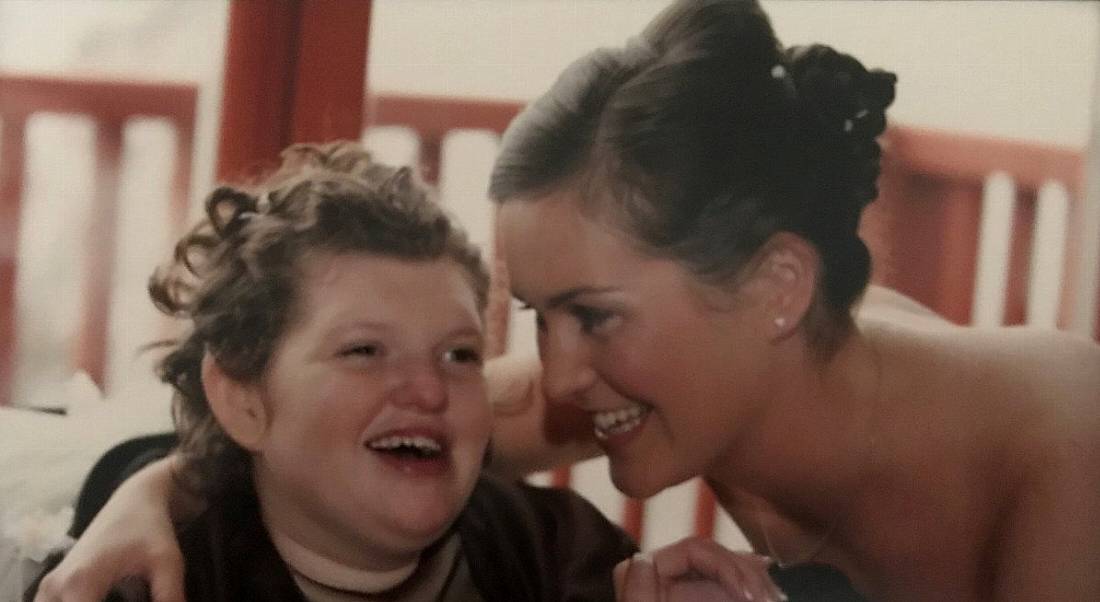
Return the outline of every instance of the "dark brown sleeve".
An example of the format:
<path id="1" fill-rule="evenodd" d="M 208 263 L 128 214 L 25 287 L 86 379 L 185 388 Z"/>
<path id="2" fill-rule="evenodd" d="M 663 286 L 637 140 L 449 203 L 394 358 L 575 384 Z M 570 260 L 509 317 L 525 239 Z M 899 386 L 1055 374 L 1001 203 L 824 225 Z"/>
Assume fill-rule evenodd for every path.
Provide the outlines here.
<path id="1" fill-rule="evenodd" d="M 547 602 L 569 601 L 573 602 L 614 600 L 612 570 L 617 563 L 633 554 L 637 549 L 633 541 L 619 528 L 608 520 L 594 506 L 572 491 L 537 487 L 485 477 L 479 484 L 459 524 L 460 531 L 473 578 L 486 600 L 539 600 Z"/>

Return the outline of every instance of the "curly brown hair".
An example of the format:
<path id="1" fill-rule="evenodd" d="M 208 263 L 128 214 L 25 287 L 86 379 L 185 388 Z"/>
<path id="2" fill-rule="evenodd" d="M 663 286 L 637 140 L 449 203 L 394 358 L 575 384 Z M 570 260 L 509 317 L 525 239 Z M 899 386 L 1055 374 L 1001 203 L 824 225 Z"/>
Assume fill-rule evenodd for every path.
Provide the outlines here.
<path id="1" fill-rule="evenodd" d="M 155 367 L 159 378 L 173 387 L 173 417 L 179 438 L 181 462 L 176 479 L 189 490 L 208 499 L 232 489 L 251 486 L 251 457 L 225 433 L 210 410 L 201 379 L 201 363 L 208 352 L 228 376 L 242 382 L 254 382 L 261 377 L 280 337 L 296 316 L 303 259 L 315 253 L 360 253 L 417 260 L 451 259 L 463 268 L 476 295 L 479 312 L 485 309 L 489 279 L 478 249 L 434 201 L 408 168 L 396 168 L 376 163 L 359 145 L 345 141 L 320 145 L 295 145 L 282 152 L 282 166 L 258 185 L 240 188 L 225 186 L 217 188 L 205 201 L 206 217 L 177 242 L 173 259 L 155 271 L 149 282 L 149 294 L 160 312 L 189 322 L 189 330 L 179 339 L 160 343 L 170 349 Z"/>

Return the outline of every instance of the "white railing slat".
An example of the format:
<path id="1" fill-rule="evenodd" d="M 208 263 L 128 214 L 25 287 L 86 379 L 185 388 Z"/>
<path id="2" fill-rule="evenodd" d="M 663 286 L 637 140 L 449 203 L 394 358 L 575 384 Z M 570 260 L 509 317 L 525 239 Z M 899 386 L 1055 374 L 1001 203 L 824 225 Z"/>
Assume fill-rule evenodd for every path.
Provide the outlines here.
<path id="1" fill-rule="evenodd" d="M 1050 329 L 1057 329 L 1063 285 L 1069 204 L 1068 193 L 1064 185 L 1056 181 L 1048 181 L 1041 186 L 1038 192 L 1032 242 L 1027 311 L 1027 325 Z"/>
<path id="2" fill-rule="evenodd" d="M 1001 325 L 1004 320 L 1005 304 L 1012 231 L 1012 225 L 1016 202 L 1016 187 L 1010 176 L 1003 172 L 993 172 L 986 178 L 983 194 L 974 292 L 972 310 L 972 323 L 977 326 L 989 327 Z"/>

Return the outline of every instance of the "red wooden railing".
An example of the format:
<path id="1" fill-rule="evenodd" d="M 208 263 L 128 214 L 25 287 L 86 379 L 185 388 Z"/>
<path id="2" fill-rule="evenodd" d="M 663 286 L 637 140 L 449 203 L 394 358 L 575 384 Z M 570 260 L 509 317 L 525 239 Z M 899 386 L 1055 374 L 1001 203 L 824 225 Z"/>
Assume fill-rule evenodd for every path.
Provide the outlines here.
<path id="1" fill-rule="evenodd" d="M 173 228 L 185 223 L 191 175 L 197 90 L 192 84 L 143 83 L 34 76 L 0 75 L 0 272 L 0 406 L 9 402 L 15 355 L 16 323 L 15 291 L 26 150 L 27 122 L 40 114 L 75 114 L 91 119 L 95 125 L 95 161 L 93 206 L 86 232 L 87 245 L 83 251 L 83 307 L 73 349 L 72 366 L 88 373 L 102 388 L 106 362 L 110 288 L 114 272 L 116 215 L 119 193 L 119 172 L 125 123 L 136 117 L 156 117 L 168 121 L 176 131 L 176 161 L 171 183 L 169 219 Z"/>
<path id="2" fill-rule="evenodd" d="M 921 301 L 957 323 L 969 323 L 973 299 L 984 180 L 991 173 L 1000 171 L 1012 175 L 1020 201 L 1014 222 L 1004 323 L 1023 324 L 1026 308 L 1028 274 L 1037 191 L 1046 181 L 1061 181 L 1077 201 L 1070 206 L 1071 219 L 1083 211 L 1083 156 L 1079 152 L 1059 147 L 986 138 L 907 127 L 893 127 L 887 133 L 883 141 L 886 148 L 879 198 L 866 212 L 864 226 L 878 263 L 874 280 Z M 1063 292 L 1063 314 L 1067 313 L 1076 286 L 1077 260 L 1084 233 L 1072 226 L 1068 231 L 1066 283 Z"/>

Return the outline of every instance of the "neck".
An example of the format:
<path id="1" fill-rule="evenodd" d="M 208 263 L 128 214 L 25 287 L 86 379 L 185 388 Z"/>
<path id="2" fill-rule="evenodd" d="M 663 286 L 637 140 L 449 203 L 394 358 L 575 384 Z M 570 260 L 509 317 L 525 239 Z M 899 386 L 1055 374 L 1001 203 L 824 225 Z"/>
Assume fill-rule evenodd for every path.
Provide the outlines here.
<path id="1" fill-rule="evenodd" d="M 262 457 L 254 456 L 253 477 L 262 520 L 281 557 L 296 571 L 311 580 L 329 586 L 338 586 L 331 579 L 358 581 L 361 577 L 368 586 L 376 577 L 383 581 L 401 575 L 408 576 L 418 564 L 422 549 L 393 550 L 391 546 L 384 546 L 377 540 L 357 536 L 355 531 L 324 520 L 324 513 L 303 511 L 293 500 L 294 496 L 274 485 Z M 342 589 L 360 591 L 355 588 L 336 587 Z"/>
<path id="2" fill-rule="evenodd" d="M 747 500 L 811 533 L 835 530 L 839 517 L 852 507 L 854 498 L 865 488 L 873 461 L 875 411 L 880 403 L 882 373 L 881 358 L 869 335 L 854 330 L 832 357 L 823 362 L 795 336 L 779 344 L 768 384 L 768 400 L 753 432 L 746 441 L 705 474 L 723 507 L 735 517 L 760 513 L 744 507 Z"/>
<path id="3" fill-rule="evenodd" d="M 348 566 L 327 557 L 302 544 L 270 523 L 266 525 L 272 541 L 279 554 L 295 574 L 299 575 L 314 583 L 331 589 L 359 593 L 377 593 L 391 589 L 403 582 L 414 572 L 420 559 L 413 559 L 409 564 L 386 570 L 373 570 Z"/>

